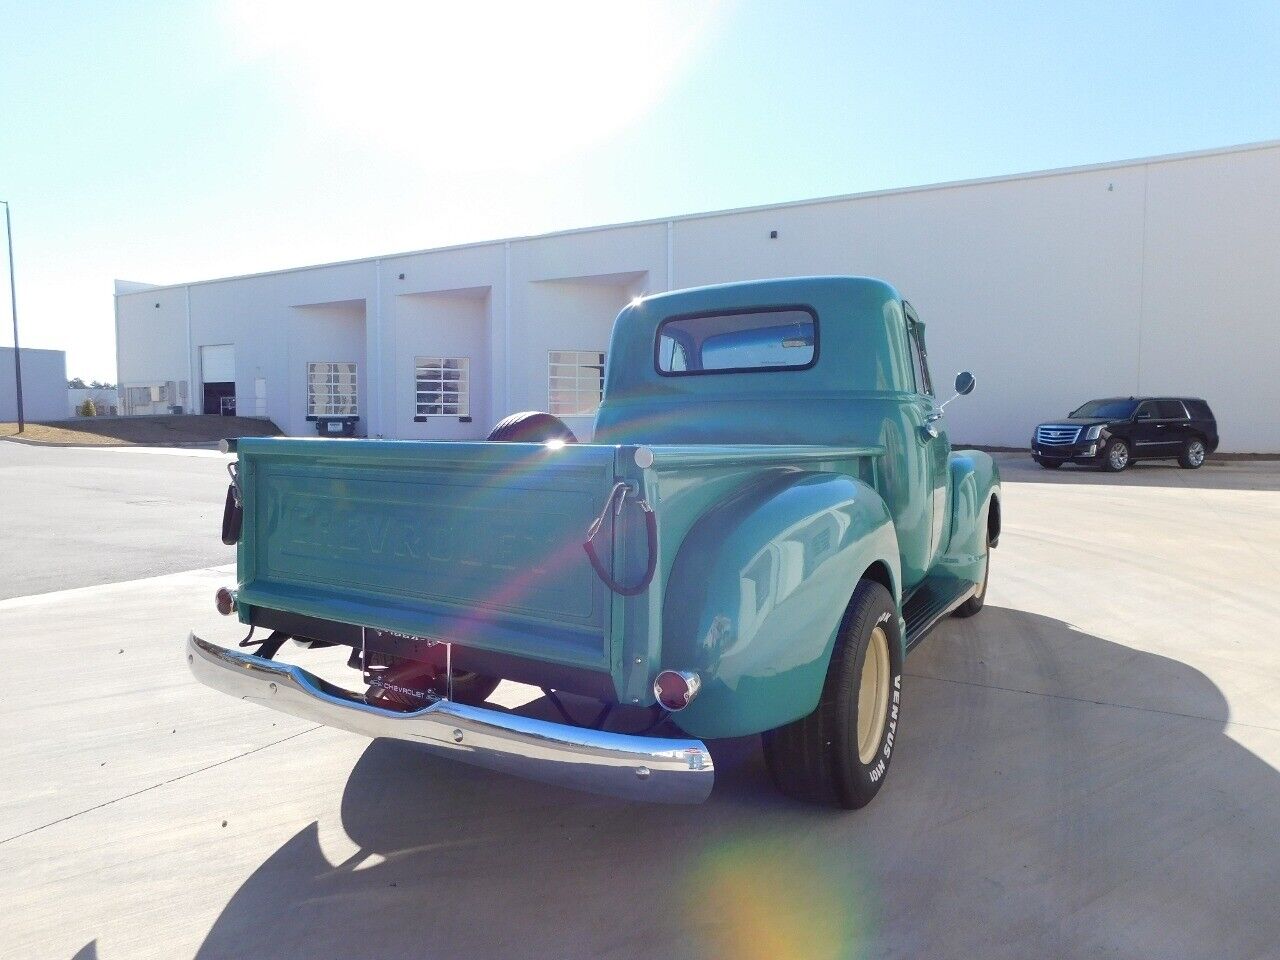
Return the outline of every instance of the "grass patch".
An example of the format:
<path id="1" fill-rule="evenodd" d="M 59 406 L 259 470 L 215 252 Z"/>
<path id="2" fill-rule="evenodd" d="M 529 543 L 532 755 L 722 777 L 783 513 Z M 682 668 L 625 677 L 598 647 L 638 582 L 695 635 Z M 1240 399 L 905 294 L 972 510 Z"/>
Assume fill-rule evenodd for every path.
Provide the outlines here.
<path id="1" fill-rule="evenodd" d="M 28 422 L 20 435 L 15 422 L 0 423 L 0 437 L 11 437 L 35 444 L 99 446 L 154 446 L 169 447 L 210 444 L 225 438 L 281 435 L 280 429 L 270 420 L 262 418 L 207 416 L 203 415 L 168 415 L 158 416 L 90 418 L 36 423 Z"/>

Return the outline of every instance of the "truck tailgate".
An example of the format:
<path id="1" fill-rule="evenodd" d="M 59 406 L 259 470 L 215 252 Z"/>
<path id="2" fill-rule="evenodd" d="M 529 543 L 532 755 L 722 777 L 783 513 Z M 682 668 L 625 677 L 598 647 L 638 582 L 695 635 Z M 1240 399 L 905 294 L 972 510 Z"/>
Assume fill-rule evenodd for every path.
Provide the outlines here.
<path id="1" fill-rule="evenodd" d="M 581 546 L 587 528 L 607 498 L 615 478 L 615 447 L 572 445 L 556 450 L 535 444 L 245 439 L 238 444 L 245 513 L 239 556 L 241 605 L 263 607 L 452 641 L 480 648 L 598 670 L 610 669 L 611 596 L 591 568 Z"/>

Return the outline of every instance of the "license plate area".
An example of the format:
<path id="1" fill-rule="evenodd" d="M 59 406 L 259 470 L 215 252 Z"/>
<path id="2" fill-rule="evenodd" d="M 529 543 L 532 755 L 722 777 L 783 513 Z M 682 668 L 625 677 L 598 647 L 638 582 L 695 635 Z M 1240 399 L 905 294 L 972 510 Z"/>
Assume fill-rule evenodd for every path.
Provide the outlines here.
<path id="1" fill-rule="evenodd" d="M 363 649 L 368 653 L 382 654 L 402 659 L 426 663 L 439 663 L 443 668 L 447 642 L 434 639 L 373 628 L 363 628 L 362 633 Z"/>
<path id="2" fill-rule="evenodd" d="M 405 708 L 415 708 L 451 698 L 452 661 L 452 644 L 444 641 L 373 628 L 361 628 L 360 662 L 364 681 L 379 698 Z"/>

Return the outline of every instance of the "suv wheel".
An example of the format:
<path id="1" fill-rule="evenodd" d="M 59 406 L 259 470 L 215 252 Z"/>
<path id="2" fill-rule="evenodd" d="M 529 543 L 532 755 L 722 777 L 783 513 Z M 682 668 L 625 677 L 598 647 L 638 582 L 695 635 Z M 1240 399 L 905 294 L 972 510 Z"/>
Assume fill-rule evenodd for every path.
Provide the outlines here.
<path id="1" fill-rule="evenodd" d="M 1126 469 L 1130 463 L 1131 453 L 1128 443 L 1124 440 L 1119 438 L 1113 438 L 1106 448 L 1103 464 L 1104 470 L 1111 472 L 1120 472 Z"/>
<path id="2" fill-rule="evenodd" d="M 1204 443 L 1201 439 L 1193 437 L 1187 440 L 1179 456 L 1178 461 L 1180 466 L 1187 469 L 1197 469 L 1205 462 L 1207 451 Z"/>

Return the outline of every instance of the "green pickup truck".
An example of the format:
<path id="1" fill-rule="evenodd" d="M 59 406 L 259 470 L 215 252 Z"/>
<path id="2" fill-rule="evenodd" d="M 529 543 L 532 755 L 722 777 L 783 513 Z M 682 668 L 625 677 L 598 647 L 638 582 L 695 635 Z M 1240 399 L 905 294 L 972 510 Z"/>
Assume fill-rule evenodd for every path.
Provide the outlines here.
<path id="1" fill-rule="evenodd" d="M 854 808 L 868 803 L 884 781 L 902 714 L 903 658 L 942 618 L 980 611 L 1001 522 L 999 478 L 989 455 L 952 450 L 928 369 L 923 323 L 891 285 L 872 278 L 820 277 L 742 282 L 637 298 L 615 320 L 593 443 L 578 443 L 563 422 L 545 413 L 518 414 L 498 424 L 487 443 L 245 437 L 225 445 L 236 453 L 224 520 L 223 540 L 238 543 L 238 586 L 219 589 L 215 605 L 252 628 L 236 650 L 188 637 L 187 660 L 199 681 L 239 698 L 362 735 L 413 740 L 435 753 L 495 770 L 623 798 L 700 803 L 712 790 L 715 764 L 704 740 L 760 734 L 771 778 L 788 795 Z M 340 687 L 276 656 L 290 640 L 296 651 L 348 647 L 354 682 Z M 502 706 L 501 678 L 541 688 L 545 695 L 516 710 Z M 957 376 L 956 396 L 973 390 L 972 374 Z"/>

